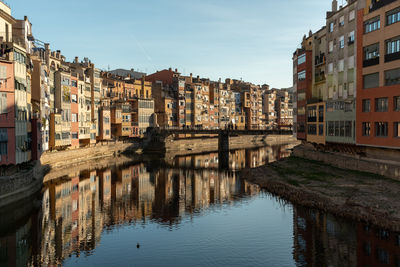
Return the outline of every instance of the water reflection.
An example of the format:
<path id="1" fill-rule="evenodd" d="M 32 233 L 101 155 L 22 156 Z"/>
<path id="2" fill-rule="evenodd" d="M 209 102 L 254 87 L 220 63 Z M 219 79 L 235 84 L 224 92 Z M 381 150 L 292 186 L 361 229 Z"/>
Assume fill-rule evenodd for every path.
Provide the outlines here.
<path id="1" fill-rule="evenodd" d="M 173 162 L 162 168 L 144 163 L 77 172 L 72 171 L 69 175 L 52 181 L 46 184 L 42 194 L 36 199 L 0 212 L 0 266 L 49 266 L 62 265 L 71 257 L 79 257 L 83 256 L 96 257 L 95 251 L 99 246 L 106 233 L 113 234 L 119 229 L 125 229 L 131 226 L 140 226 L 144 229 L 151 228 L 150 224 L 155 224 L 173 233 L 166 242 L 174 242 L 174 233 L 192 221 L 211 216 L 220 210 L 229 213 L 232 206 L 240 210 L 255 209 L 254 217 L 244 218 L 238 217 L 243 224 L 250 224 L 247 220 L 256 221 L 257 227 L 246 228 L 240 225 L 237 229 L 244 230 L 253 244 L 240 243 L 225 244 L 234 248 L 249 245 L 258 244 L 260 252 L 267 249 L 277 251 L 275 259 L 265 259 L 265 253 L 254 253 L 257 265 L 262 265 L 267 260 L 273 265 L 282 262 L 278 255 L 285 255 L 282 250 L 294 256 L 289 262 L 298 266 L 400 266 L 400 234 L 368 227 L 362 224 L 344 221 L 328 214 L 299 207 L 293 207 L 293 216 L 284 220 L 289 220 L 288 224 L 277 225 L 281 228 L 292 224 L 294 229 L 283 229 L 278 236 L 268 232 L 267 226 L 277 219 L 265 213 L 264 206 L 279 204 L 273 209 L 287 210 L 271 197 L 265 198 L 258 187 L 239 178 L 236 172 L 232 171 L 221 172 L 217 170 L 218 164 L 218 153 L 175 158 Z M 288 155 L 287 146 L 283 146 L 230 152 L 230 164 L 233 169 L 259 166 Z M 291 251 L 280 241 L 292 237 L 293 242 Z M 228 234 L 237 239 L 242 239 L 240 230 Z M 193 251 L 179 251 L 179 256 L 185 257 Z M 258 199 L 260 206 L 251 206 L 251 199 Z M 200 245 L 193 244 L 194 251 L 200 250 Z M 112 244 L 117 247 L 123 245 L 117 240 Z M 218 266 L 218 252 L 213 264 Z M 232 222 L 222 221 L 227 228 Z"/>
<path id="2" fill-rule="evenodd" d="M 100 241 L 103 229 L 110 230 L 121 225 L 132 224 L 145 224 L 148 219 L 169 227 L 179 224 L 182 218 L 205 212 L 211 205 L 231 203 L 241 198 L 259 193 L 260 189 L 256 186 L 239 179 L 236 173 L 230 172 L 221 173 L 214 170 L 193 170 L 163 169 L 156 171 L 149 171 L 144 164 L 118 168 L 80 172 L 46 184 L 43 196 L 41 252 L 37 261 L 46 266 L 60 264 L 71 255 L 78 255 L 83 252 L 89 255 Z"/>
<path id="3" fill-rule="evenodd" d="M 258 148 L 237 150 L 229 152 L 229 170 L 240 170 L 246 168 L 255 168 L 290 156 L 291 150 L 294 146 L 294 144 L 290 144 L 286 145 L 269 146 Z M 218 153 L 207 153 L 202 155 L 193 155 L 176 157 L 169 163 L 173 166 L 181 168 L 193 168 L 197 169 L 199 168 L 218 169 Z"/>
<path id="4" fill-rule="evenodd" d="M 322 212 L 308 209 L 301 207 L 294 207 L 294 247 L 293 256 L 298 266 L 358 266 L 362 267 L 377 266 L 400 266 L 400 233 L 396 233 L 371 227 L 361 223 L 351 223 Z"/>

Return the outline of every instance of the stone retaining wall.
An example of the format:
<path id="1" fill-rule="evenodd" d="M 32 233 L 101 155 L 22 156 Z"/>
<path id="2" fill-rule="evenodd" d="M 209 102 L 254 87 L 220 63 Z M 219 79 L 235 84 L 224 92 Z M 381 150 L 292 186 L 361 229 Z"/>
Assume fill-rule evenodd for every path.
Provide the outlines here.
<path id="1" fill-rule="evenodd" d="M 30 196 L 37 192 L 41 189 L 43 182 L 43 177 L 45 169 L 41 165 L 39 161 L 36 161 L 30 169 L 24 170 L 12 175 L 8 176 L 0 176 L 0 207 L 3 207 L 15 202 L 17 202 Z"/>
<path id="2" fill-rule="evenodd" d="M 134 148 L 137 144 L 133 143 L 113 142 L 113 143 L 102 144 L 100 143 L 95 146 L 86 148 L 82 148 L 74 150 L 70 150 L 53 152 L 47 152 L 42 155 L 41 160 L 42 165 L 46 165 L 52 168 L 58 168 L 67 166 L 71 166 L 83 163 L 90 160 L 94 160 L 113 156 Z"/>
<path id="3" fill-rule="evenodd" d="M 385 160 L 342 154 L 330 152 L 321 152 L 306 146 L 302 145 L 294 149 L 293 155 L 299 157 L 323 162 L 339 168 L 352 170 L 372 173 L 377 174 L 391 178 L 400 181 L 400 162 L 396 161 Z"/>
<path id="4" fill-rule="evenodd" d="M 210 152 L 214 152 L 218 151 L 218 137 L 214 138 L 206 138 L 186 139 L 182 139 L 174 140 L 170 138 L 166 140 L 166 151 L 168 154 L 179 155 L 195 154 L 199 153 Z M 293 136 L 277 135 L 260 136 L 258 135 L 247 135 L 245 136 L 235 136 L 229 138 L 229 146 L 231 150 L 257 147 L 269 145 L 274 145 L 285 144 L 289 143 L 298 142 Z"/>

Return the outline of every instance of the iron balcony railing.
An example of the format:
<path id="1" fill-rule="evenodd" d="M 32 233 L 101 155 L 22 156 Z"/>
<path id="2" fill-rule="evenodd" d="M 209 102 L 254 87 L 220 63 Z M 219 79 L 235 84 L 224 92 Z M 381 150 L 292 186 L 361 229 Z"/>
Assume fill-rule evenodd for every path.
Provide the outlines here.
<path id="1" fill-rule="evenodd" d="M 388 62 L 389 62 L 400 59 L 400 52 L 395 53 L 387 54 L 385 56 L 385 63 Z"/>
<path id="2" fill-rule="evenodd" d="M 379 58 L 381 57 L 374 57 L 376 58 L 368 59 L 363 61 L 363 67 L 367 67 L 377 65 L 379 64 Z"/>

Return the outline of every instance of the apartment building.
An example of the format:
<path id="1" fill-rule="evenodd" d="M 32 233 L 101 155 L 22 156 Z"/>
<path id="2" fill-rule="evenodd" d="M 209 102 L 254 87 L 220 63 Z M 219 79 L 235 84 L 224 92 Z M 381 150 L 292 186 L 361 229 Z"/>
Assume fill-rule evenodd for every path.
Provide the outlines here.
<path id="1" fill-rule="evenodd" d="M 104 98 L 106 99 L 101 99 L 99 111 L 99 134 L 97 137 L 97 141 L 104 141 L 111 140 L 112 136 L 111 135 L 111 116 L 110 103 L 109 99 Z"/>
<path id="2" fill-rule="evenodd" d="M 296 127 L 295 131 L 297 139 L 304 141 L 306 141 L 307 137 L 306 126 L 307 126 L 306 119 L 306 115 L 307 101 L 311 98 L 312 94 L 312 64 L 313 60 L 312 55 L 313 55 L 312 51 L 313 37 L 311 30 L 307 38 L 306 34 L 302 39 L 301 47 L 294 52 L 293 57 L 294 83 L 295 92 L 297 101 L 297 106 L 295 110 L 296 116 Z"/>
<path id="3" fill-rule="evenodd" d="M 349 0 L 346 6 L 338 8 L 337 0 L 333 0 L 332 5 L 332 11 L 327 13 L 326 25 L 327 31 L 326 35 L 327 49 L 326 61 L 327 71 L 327 78 L 326 85 L 328 91 L 326 105 L 326 115 L 327 131 L 326 142 L 346 144 L 355 144 L 355 130 L 356 108 L 355 91 L 357 85 L 356 80 L 356 47 L 357 47 L 355 35 L 357 24 L 356 15 L 359 1 Z"/>
<path id="4" fill-rule="evenodd" d="M 277 125 L 277 114 L 275 110 L 275 103 L 277 99 L 277 89 L 272 89 L 266 91 L 263 96 L 263 112 L 265 116 L 265 124 L 267 128 L 275 128 Z"/>
<path id="5" fill-rule="evenodd" d="M 59 69 L 55 73 L 55 105 L 54 120 L 55 121 L 51 120 L 50 138 L 51 142 L 50 146 L 52 149 L 59 148 L 66 148 L 71 146 L 71 142 L 72 138 L 71 133 L 71 73 L 68 67 L 62 64 Z"/>
<path id="6" fill-rule="evenodd" d="M 0 55 L 0 165 L 16 164 L 16 137 L 15 133 L 16 129 L 15 120 L 15 100 L 14 73 L 14 69 L 12 59 L 12 53 L 7 52 Z"/>
<path id="7" fill-rule="evenodd" d="M 292 108 L 289 108 L 290 103 L 290 99 L 288 90 L 281 89 L 276 91 L 275 110 L 275 111 L 277 115 L 277 125 L 278 129 L 286 129 L 290 130 L 292 128 L 293 122 L 293 113 Z"/>
<path id="8" fill-rule="evenodd" d="M 157 115 L 157 122 L 160 127 L 169 127 L 178 126 L 178 118 L 177 116 L 178 112 L 177 101 L 174 97 L 174 93 L 173 89 L 168 85 L 164 86 L 161 81 L 156 81 L 158 82 L 153 83 L 153 88 L 152 95 L 154 99 L 155 114 Z"/>
<path id="9" fill-rule="evenodd" d="M 390 148 L 400 148 L 400 42 L 400 1 L 389 0 L 375 1 L 367 0 L 365 6 L 357 12 L 357 49 L 359 57 L 357 63 L 357 144 L 367 146 Z"/>
<path id="10" fill-rule="evenodd" d="M 312 65 L 312 89 L 311 98 L 308 102 L 307 107 L 307 142 L 317 144 L 326 144 L 326 138 L 325 109 L 327 99 L 326 72 L 326 53 L 327 49 L 326 34 L 326 26 L 323 26 L 318 32 L 314 33 L 312 55 L 313 60 Z"/>
<path id="11" fill-rule="evenodd" d="M 71 71 L 70 81 L 71 99 L 71 148 L 79 148 L 80 144 L 79 139 L 79 105 L 78 100 L 79 102 L 78 96 L 79 98 L 78 85 L 78 80 L 79 80 L 78 76 L 79 76 L 77 72 L 75 72 Z"/>

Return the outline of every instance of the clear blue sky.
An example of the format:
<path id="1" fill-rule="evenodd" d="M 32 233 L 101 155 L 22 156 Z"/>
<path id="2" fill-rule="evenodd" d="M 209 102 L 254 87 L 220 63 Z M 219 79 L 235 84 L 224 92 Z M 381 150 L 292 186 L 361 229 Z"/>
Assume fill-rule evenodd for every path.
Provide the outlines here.
<path id="1" fill-rule="evenodd" d="M 191 73 L 215 80 L 227 77 L 244 80 L 258 84 L 267 83 L 276 88 L 292 86 L 292 54 L 300 43 L 302 36 L 310 30 L 317 31 L 325 22 L 326 11 L 331 8 L 331 0 L 212 0 L 83 0 L 8 0 L 15 18 L 20 19 L 27 14 L 33 25 L 33 33 L 37 39 L 50 43 L 53 50 L 60 50 L 71 61 L 75 56 L 90 58 L 100 69 L 133 68 L 149 73 L 170 67 L 177 68 L 182 73 L 187 75 Z"/>

